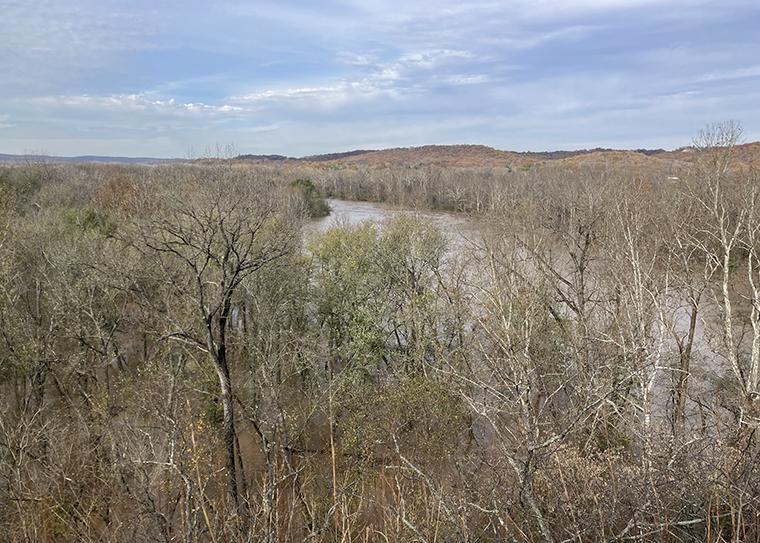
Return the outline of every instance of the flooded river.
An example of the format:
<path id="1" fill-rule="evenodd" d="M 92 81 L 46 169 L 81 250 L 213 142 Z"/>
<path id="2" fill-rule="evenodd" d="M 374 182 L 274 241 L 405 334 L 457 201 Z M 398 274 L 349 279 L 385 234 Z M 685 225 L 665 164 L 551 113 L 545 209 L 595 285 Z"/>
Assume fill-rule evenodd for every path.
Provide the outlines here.
<path id="1" fill-rule="evenodd" d="M 479 225 L 476 219 L 455 213 L 407 210 L 385 204 L 377 203 L 334 200 L 327 200 L 332 210 L 330 216 L 310 221 L 306 231 L 313 232 L 323 232 L 333 225 L 339 223 L 355 224 L 364 220 L 382 221 L 401 213 L 412 213 L 432 220 L 449 239 L 450 254 L 473 250 L 473 245 L 467 241 L 477 241 Z M 667 363 L 663 362 L 655 367 L 640 367 L 642 382 L 646 383 L 652 376 L 651 371 L 657 374 L 648 392 L 651 397 L 651 415 L 665 420 L 671 397 L 669 393 L 672 386 L 671 374 L 664 370 Z M 700 371 L 706 371 L 711 374 L 719 370 L 714 357 L 710 357 L 710 347 L 707 339 L 708 333 L 705 329 L 704 320 L 698 323 L 694 349 L 693 367 L 701 366 Z M 675 322 L 670 323 L 682 336 L 688 331 L 688 316 L 682 311 L 673 311 Z M 666 341 L 661 354 L 669 360 L 677 350 L 672 341 Z M 693 416 L 694 404 L 688 403 L 689 414 Z M 709 315 L 709 308 L 702 308 L 702 315 Z M 565 273 L 571 274 L 572 270 L 568 268 Z"/>
<path id="2" fill-rule="evenodd" d="M 326 200 L 332 209 L 330 216 L 312 220 L 309 225 L 308 229 L 317 232 L 322 232 L 334 224 L 344 222 L 354 224 L 364 220 L 371 220 L 379 222 L 400 213 L 411 213 L 432 220 L 450 240 L 455 245 L 462 244 L 465 239 L 472 237 L 476 230 L 473 221 L 467 216 L 446 212 L 427 211 L 423 212 L 411 210 L 407 210 L 381 203 L 346 201 L 330 199 Z"/>

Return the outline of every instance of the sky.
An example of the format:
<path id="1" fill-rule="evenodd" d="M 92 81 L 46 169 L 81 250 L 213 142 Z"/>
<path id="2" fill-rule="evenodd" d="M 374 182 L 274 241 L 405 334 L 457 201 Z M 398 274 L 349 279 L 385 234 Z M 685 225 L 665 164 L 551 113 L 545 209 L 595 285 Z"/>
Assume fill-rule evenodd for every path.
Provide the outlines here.
<path id="1" fill-rule="evenodd" d="M 217 144 L 241 154 L 275 154 L 299 156 L 354 150 L 453 144 L 479 144 L 512 151 L 574 150 L 600 147 L 622 149 L 653 148 L 673 149 L 688 145 L 706 124 L 738 119 L 749 142 L 760 140 L 760 3 L 755 0 L 514 0 L 492 1 L 444 0 L 282 0 L 274 1 L 168 0 L 0 0 L 0 154 L 46 153 L 55 156 L 95 155 L 183 158 L 216 152 Z"/>

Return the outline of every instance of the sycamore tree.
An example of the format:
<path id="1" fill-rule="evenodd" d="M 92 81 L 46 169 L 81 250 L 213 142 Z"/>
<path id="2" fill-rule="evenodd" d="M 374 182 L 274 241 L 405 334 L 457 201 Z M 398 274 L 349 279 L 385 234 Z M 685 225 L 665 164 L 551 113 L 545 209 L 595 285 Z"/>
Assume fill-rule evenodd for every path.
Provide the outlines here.
<path id="1" fill-rule="evenodd" d="M 760 192 L 757 187 L 757 172 L 750 165 L 742 168 L 737 159 L 743 132 L 737 121 L 729 121 L 705 127 L 694 141 L 695 158 L 694 165 L 681 182 L 694 219 L 685 242 L 701 254 L 705 262 L 694 273 L 701 273 L 706 284 L 710 285 L 710 296 L 718 315 L 714 327 L 716 340 L 713 345 L 718 359 L 727 362 L 730 379 L 739 394 L 739 400 L 733 408 L 739 415 L 739 423 L 755 429 L 760 421 L 757 404 L 760 380 L 760 248 Z"/>

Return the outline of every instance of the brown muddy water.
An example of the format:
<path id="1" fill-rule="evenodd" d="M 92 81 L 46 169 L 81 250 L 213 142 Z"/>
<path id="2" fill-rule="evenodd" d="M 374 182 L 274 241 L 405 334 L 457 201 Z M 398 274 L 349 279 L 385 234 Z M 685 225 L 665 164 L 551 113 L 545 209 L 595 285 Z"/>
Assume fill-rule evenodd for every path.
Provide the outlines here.
<path id="1" fill-rule="evenodd" d="M 314 232 L 322 232 L 334 225 L 343 223 L 354 224 L 367 220 L 381 222 L 386 219 L 402 213 L 407 213 L 426 218 L 434 222 L 447 237 L 452 244 L 451 248 L 461 247 L 467 239 L 471 239 L 477 234 L 477 228 L 474 221 L 466 216 L 448 212 L 420 211 L 405 209 L 381 203 L 347 201 L 328 199 L 327 201 L 332 211 L 329 216 L 312 220 L 307 224 L 307 231 Z"/>

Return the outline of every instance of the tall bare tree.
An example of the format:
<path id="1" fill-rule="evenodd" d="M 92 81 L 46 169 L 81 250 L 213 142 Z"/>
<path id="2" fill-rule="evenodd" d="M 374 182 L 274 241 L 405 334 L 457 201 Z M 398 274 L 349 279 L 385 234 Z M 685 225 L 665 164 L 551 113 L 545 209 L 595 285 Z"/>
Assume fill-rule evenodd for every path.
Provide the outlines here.
<path id="1" fill-rule="evenodd" d="M 153 263 L 154 278 L 167 287 L 167 297 L 160 302 L 151 297 L 137 280 L 133 282 L 133 291 L 163 318 L 166 328 L 163 337 L 188 343 L 204 352 L 217 375 L 223 412 L 223 439 L 228 498 L 235 507 L 238 501 L 238 482 L 236 476 L 235 432 L 233 390 L 230 374 L 230 333 L 235 317 L 234 299 L 244 281 L 264 266 L 291 253 L 300 241 L 301 216 L 298 209 L 288 209 L 287 199 L 278 199 L 275 186 L 262 180 L 238 178 L 232 172 L 221 177 L 194 181 L 181 188 L 181 192 L 161 190 L 161 211 L 140 222 L 140 228 L 135 237 L 134 246 Z"/>
<path id="2" fill-rule="evenodd" d="M 695 165 L 683 182 L 693 205 L 693 212 L 697 217 L 691 235 L 691 243 L 705 255 L 707 264 L 704 269 L 705 280 L 712 284 L 711 295 L 719 313 L 719 355 L 728 362 L 729 370 L 740 393 L 742 422 L 755 428 L 760 420 L 756 411 L 760 373 L 760 269 L 760 192 L 754 178 L 755 172 L 741 168 L 735 163 L 744 132 L 737 121 L 729 121 L 708 126 L 700 132 L 694 143 L 696 155 Z M 744 336 L 751 338 L 749 348 L 743 340 Z"/>

